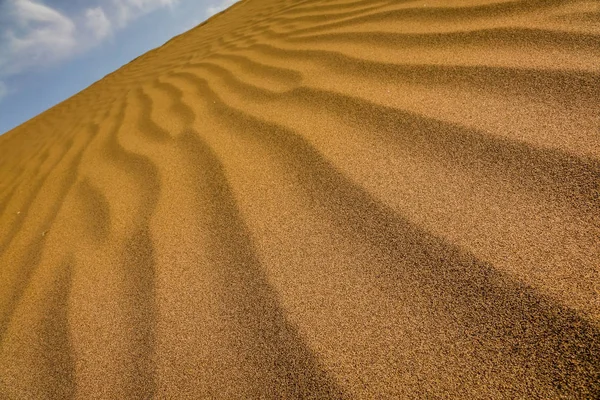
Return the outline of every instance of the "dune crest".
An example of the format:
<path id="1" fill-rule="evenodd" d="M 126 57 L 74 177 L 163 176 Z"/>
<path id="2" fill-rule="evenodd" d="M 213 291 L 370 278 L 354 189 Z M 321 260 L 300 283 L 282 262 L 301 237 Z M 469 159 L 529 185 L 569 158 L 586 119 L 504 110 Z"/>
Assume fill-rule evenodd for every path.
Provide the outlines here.
<path id="1" fill-rule="evenodd" d="M 245 0 L 141 57 L 0 138 L 0 397 L 11 399 L 74 398 L 472 398 L 597 398 L 600 394 L 600 134 L 600 7 L 597 2 L 552 0 L 408 1 L 372 0 Z"/>

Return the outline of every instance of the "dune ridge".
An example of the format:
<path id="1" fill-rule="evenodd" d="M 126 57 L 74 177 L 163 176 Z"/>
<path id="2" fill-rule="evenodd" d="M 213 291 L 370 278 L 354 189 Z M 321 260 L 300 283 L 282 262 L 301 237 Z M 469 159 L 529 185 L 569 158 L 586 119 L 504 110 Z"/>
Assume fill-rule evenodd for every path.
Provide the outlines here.
<path id="1" fill-rule="evenodd" d="M 571 0 L 390 1 L 386 0 L 244 0 L 159 48 L 145 54 L 67 100 L 0 137 L 0 397 L 9 399 L 92 398 L 595 398 L 600 395 L 600 51 L 600 2 Z"/>

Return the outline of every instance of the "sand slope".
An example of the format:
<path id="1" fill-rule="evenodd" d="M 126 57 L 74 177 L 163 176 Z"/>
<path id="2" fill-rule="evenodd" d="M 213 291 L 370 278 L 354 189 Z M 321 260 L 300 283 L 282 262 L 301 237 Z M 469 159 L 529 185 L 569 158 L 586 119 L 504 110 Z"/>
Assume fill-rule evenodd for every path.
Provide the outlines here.
<path id="1" fill-rule="evenodd" d="M 189 32 L 144 55 L 75 96 L 0 137 L 0 399 L 77 398 L 470 398 L 594 398 L 600 395 L 600 5 L 599 1 L 511 1 L 245 0 Z"/>

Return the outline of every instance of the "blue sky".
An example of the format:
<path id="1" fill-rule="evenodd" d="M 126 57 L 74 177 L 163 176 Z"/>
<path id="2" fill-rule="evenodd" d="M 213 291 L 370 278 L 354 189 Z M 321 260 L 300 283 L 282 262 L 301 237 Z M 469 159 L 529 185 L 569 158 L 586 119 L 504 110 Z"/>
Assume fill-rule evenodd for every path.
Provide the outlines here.
<path id="1" fill-rule="evenodd" d="M 0 0 L 0 135 L 76 93 L 145 52 L 161 45 L 172 37 L 197 25 L 212 15 L 233 4 L 236 0 Z"/>

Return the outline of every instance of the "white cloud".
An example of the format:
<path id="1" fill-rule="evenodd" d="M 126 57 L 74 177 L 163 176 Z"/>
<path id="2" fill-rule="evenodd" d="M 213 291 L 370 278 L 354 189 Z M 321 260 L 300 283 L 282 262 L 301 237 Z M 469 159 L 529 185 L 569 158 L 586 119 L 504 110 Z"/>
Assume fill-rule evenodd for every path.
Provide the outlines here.
<path id="1" fill-rule="evenodd" d="M 70 27 L 70 20 L 57 11 L 41 3 L 30 0 L 10 0 L 13 6 L 13 14 L 18 18 L 17 22 L 26 24 L 31 21 L 50 22 L 48 23 L 62 25 Z"/>
<path id="2" fill-rule="evenodd" d="M 119 27 L 123 27 L 130 21 L 142 15 L 162 7 L 170 7 L 176 4 L 180 0 L 112 0 L 112 8 L 115 10 L 114 14 L 116 23 Z"/>
<path id="3" fill-rule="evenodd" d="M 25 71 L 59 63 L 94 46 L 111 35 L 114 30 L 124 28 L 129 22 L 161 7 L 170 7 L 176 4 L 179 0 L 97 0 L 96 5 L 71 14 L 61 12 L 40 0 L 7 0 L 4 4 L 0 3 L 1 10 L 7 17 L 0 27 L 0 77 L 17 74 Z"/>
<path id="4" fill-rule="evenodd" d="M 1 81 L 0 82 L 0 102 L 8 93 L 8 89 L 5 83 Z"/>
<path id="5" fill-rule="evenodd" d="M 71 19 L 46 5 L 29 0 L 10 0 L 8 4 L 10 13 L 15 25 L 4 33 L 7 40 L 8 64 L 6 73 L 10 74 L 31 66 L 55 61 L 71 53 L 76 46 L 75 34 L 76 28 L 75 24 Z"/>
<path id="6" fill-rule="evenodd" d="M 207 17 L 208 17 L 212 16 L 236 3 L 239 0 L 221 0 L 219 4 L 215 6 L 208 7 L 206 11 Z"/>
<path id="7" fill-rule="evenodd" d="M 90 8 L 85 11 L 85 23 L 87 27 L 93 34 L 97 39 L 101 39 L 109 35 L 111 31 L 112 24 L 106 15 L 102 7 L 99 6 L 94 8 Z"/>

